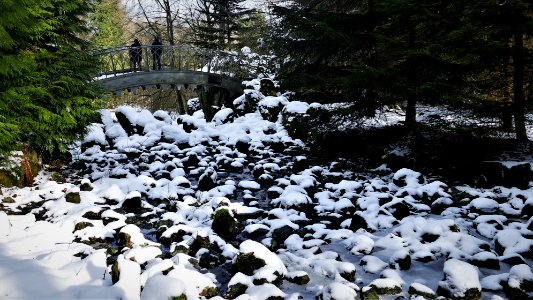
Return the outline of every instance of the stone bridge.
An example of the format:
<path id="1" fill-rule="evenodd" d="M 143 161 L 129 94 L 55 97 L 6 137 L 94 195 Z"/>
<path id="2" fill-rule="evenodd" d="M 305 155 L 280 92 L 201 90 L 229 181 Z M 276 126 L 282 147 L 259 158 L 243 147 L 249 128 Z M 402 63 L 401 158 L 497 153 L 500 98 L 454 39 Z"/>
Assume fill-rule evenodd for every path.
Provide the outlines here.
<path id="1" fill-rule="evenodd" d="M 190 89 L 198 92 L 202 107 L 208 118 L 210 107 L 242 94 L 242 78 L 246 76 L 240 66 L 237 55 L 222 51 L 216 51 L 181 45 L 162 45 L 160 49 L 160 59 L 155 55 L 157 49 L 151 46 L 129 47 L 125 46 L 96 50 L 92 53 L 98 56 L 100 63 L 100 69 L 94 79 L 105 91 L 117 94 L 124 92 L 135 92 L 138 88 L 147 89 L 151 88 L 166 89 L 172 88 L 179 89 Z M 134 57 L 140 58 L 140 62 L 134 63 Z"/>

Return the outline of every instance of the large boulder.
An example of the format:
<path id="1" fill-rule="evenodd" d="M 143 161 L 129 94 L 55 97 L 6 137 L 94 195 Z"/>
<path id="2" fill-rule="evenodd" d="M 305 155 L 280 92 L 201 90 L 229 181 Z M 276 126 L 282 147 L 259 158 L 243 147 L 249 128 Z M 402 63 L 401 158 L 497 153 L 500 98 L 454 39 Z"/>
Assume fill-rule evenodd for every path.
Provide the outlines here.
<path id="1" fill-rule="evenodd" d="M 443 270 L 444 272 L 444 279 L 438 284 L 437 294 L 446 297 L 456 300 L 476 300 L 481 299 L 481 285 L 479 279 L 478 268 L 466 262 L 455 259 L 445 261 Z"/>
<path id="2" fill-rule="evenodd" d="M 250 240 L 242 242 L 239 249 L 239 254 L 234 259 L 233 264 L 231 269 L 234 274 L 239 272 L 249 276 L 253 276 L 254 284 L 259 284 L 272 283 L 277 285 L 281 284 L 284 277 L 287 273 L 287 269 L 279 257 L 263 245 L 257 242 Z"/>
<path id="3" fill-rule="evenodd" d="M 512 267 L 509 272 L 508 282 L 504 285 L 504 290 L 509 299 L 515 300 L 522 299 L 533 299 L 533 273 L 530 267 L 526 264 L 521 264 Z"/>
<path id="4" fill-rule="evenodd" d="M 288 100 L 282 96 L 277 97 L 273 96 L 268 96 L 258 102 L 259 111 L 264 119 L 273 122 L 275 122 L 278 118 L 279 113 L 281 112 L 284 106 L 288 104 Z"/>
<path id="5" fill-rule="evenodd" d="M 122 204 L 122 209 L 127 212 L 137 212 L 142 209 L 142 205 L 141 196 L 140 192 L 135 191 L 131 191 L 125 198 Z"/>
<path id="6" fill-rule="evenodd" d="M 529 187 L 529 182 L 533 180 L 533 171 L 529 162 L 517 162 L 513 163 L 494 161 L 486 161 L 481 163 L 480 168 L 480 177 L 477 183 L 482 187 L 486 187 L 488 188 L 496 186 L 515 187 L 522 189 L 525 189 Z"/>
<path id="7" fill-rule="evenodd" d="M 216 233 L 225 240 L 228 241 L 235 239 L 237 232 L 237 222 L 228 209 L 224 208 L 219 208 L 215 213 L 213 218 L 212 229 Z"/>
<path id="8" fill-rule="evenodd" d="M 217 172 L 212 168 L 207 168 L 204 173 L 200 176 L 198 183 L 198 189 L 204 191 L 208 191 L 213 188 L 216 187 L 217 177 Z"/>

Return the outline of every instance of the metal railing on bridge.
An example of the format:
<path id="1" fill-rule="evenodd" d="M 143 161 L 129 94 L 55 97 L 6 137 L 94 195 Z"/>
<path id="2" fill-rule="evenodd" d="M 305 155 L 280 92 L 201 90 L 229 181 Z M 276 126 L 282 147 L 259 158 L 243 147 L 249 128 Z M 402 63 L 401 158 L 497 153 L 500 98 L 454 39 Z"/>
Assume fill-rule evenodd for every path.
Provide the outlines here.
<path id="1" fill-rule="evenodd" d="M 216 51 L 189 46 L 177 45 L 168 45 L 156 46 L 144 45 L 146 46 L 134 47 L 123 46 L 105 49 L 94 50 L 92 53 L 98 56 L 100 61 L 100 70 L 96 77 L 98 79 L 106 78 L 132 72 L 140 71 L 147 72 L 161 70 L 186 71 L 201 72 L 238 78 L 242 78 L 246 76 L 239 64 L 238 56 L 232 53 L 221 51 Z M 141 58 L 138 64 L 134 62 L 136 56 Z M 158 47 L 160 47 L 159 58 L 157 56 Z M 161 64 L 159 69 L 159 60 Z"/>

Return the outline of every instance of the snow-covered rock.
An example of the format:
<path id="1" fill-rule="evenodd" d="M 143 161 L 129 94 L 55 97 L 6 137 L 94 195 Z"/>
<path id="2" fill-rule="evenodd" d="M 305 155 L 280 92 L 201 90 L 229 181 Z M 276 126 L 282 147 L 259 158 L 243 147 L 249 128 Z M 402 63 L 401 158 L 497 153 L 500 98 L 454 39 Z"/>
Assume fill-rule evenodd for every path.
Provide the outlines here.
<path id="1" fill-rule="evenodd" d="M 456 259 L 450 259 L 445 262 L 443 270 L 444 272 L 444 279 L 439 282 L 437 293 L 455 299 L 481 299 L 481 285 L 479 279 L 479 273 L 476 267 L 463 261 Z"/>

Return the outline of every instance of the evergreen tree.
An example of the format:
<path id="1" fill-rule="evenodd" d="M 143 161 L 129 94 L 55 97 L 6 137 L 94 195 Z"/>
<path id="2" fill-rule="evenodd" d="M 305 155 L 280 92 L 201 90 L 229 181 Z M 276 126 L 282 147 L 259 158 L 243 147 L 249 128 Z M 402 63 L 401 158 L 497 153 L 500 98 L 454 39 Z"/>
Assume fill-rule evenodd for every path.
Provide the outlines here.
<path id="1" fill-rule="evenodd" d="M 376 5 L 379 14 L 386 16 L 375 31 L 376 41 L 375 49 L 379 53 L 376 66 L 383 75 L 378 88 L 386 102 L 395 102 L 406 103 L 406 112 L 405 123 L 408 125 L 416 123 L 416 108 L 417 102 L 441 103 L 450 95 L 457 96 L 461 81 L 461 64 L 449 55 L 448 35 L 457 27 L 455 19 L 457 11 L 453 1 L 393 0 L 381 0 Z"/>
<path id="2" fill-rule="evenodd" d="M 461 71 L 463 79 L 461 87 L 463 95 L 462 102 L 475 108 L 496 107 L 504 117 L 507 113 L 507 106 L 510 105 L 509 115 L 513 112 L 515 123 L 515 134 L 518 139 L 526 139 L 525 120 L 526 98 L 525 91 L 527 86 L 526 77 L 528 68 L 531 68 L 533 48 L 523 44 L 524 39 L 533 32 L 533 20 L 532 5 L 527 1 L 488 1 L 474 0 L 466 2 L 454 1 L 456 8 L 456 27 L 448 36 L 447 42 L 448 55 L 454 58 L 462 67 Z"/>
<path id="3" fill-rule="evenodd" d="M 269 31 L 265 13 L 256 11 L 253 11 L 238 21 L 237 28 L 238 28 L 235 47 L 239 49 L 245 46 L 250 47 L 254 53 L 265 54 L 269 53 Z"/>
<path id="4" fill-rule="evenodd" d="M 124 8 L 120 0 L 97 0 L 94 5 L 93 13 L 90 15 L 91 25 L 93 29 L 93 36 L 92 41 L 95 48 L 108 48 L 116 46 L 122 46 L 127 44 L 126 42 L 124 26 L 125 24 L 125 15 Z"/>
<path id="5" fill-rule="evenodd" d="M 493 0 L 455 1 L 387 0 L 349 1 L 297 0 L 292 7 L 275 7 L 274 11 L 280 19 L 274 30 L 274 39 L 279 56 L 285 60 L 281 74 L 285 87 L 311 97 L 316 101 L 332 101 L 355 102 L 355 109 L 371 112 L 377 107 L 391 103 L 406 103 L 406 124 L 416 123 L 416 106 L 418 102 L 441 103 L 467 105 L 477 98 L 483 100 L 510 89 L 513 97 L 517 137 L 525 137 L 524 114 L 524 81 L 532 55 L 531 50 L 523 46 L 523 38 L 531 32 L 531 3 L 522 0 L 501 2 Z M 506 76 L 508 64 L 513 76 Z"/>
<path id="6" fill-rule="evenodd" d="M 377 103 L 372 86 L 377 83 L 380 75 L 373 67 L 374 59 L 376 54 L 374 50 L 375 40 L 373 32 L 380 18 L 375 12 L 372 2 L 335 0 L 336 1 L 309 1 L 301 0 L 291 7 L 278 6 L 273 9 L 278 21 L 273 28 L 273 35 L 274 47 L 277 51 L 277 56 L 284 60 L 281 72 L 282 84 L 287 88 L 320 102 L 343 102 L 350 101 L 355 102 L 357 107 L 370 113 L 373 112 Z"/>
<path id="7" fill-rule="evenodd" d="M 196 5 L 199 21 L 194 22 L 190 21 L 188 22 L 194 33 L 194 39 L 193 43 L 198 46 L 203 48 L 223 50 L 232 48 L 237 42 L 238 31 L 243 19 L 248 17 L 252 12 L 252 10 L 246 10 L 241 7 L 242 0 L 197 0 Z"/>
<path id="8" fill-rule="evenodd" d="M 98 107 L 94 95 L 88 84 L 96 64 L 85 51 L 88 44 L 79 37 L 87 32 L 85 19 L 90 9 L 88 2 L 81 0 L 27 0 L 18 2 L 8 1 L 0 12 L 0 133 L 0 151 L 4 152 L 28 146 L 46 155 L 66 150 L 66 145 L 83 134 L 86 126 L 95 116 L 95 111 Z"/>

